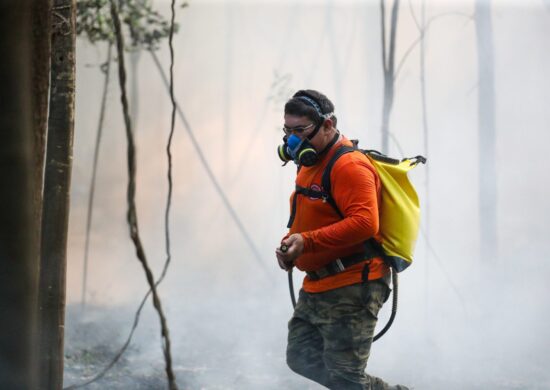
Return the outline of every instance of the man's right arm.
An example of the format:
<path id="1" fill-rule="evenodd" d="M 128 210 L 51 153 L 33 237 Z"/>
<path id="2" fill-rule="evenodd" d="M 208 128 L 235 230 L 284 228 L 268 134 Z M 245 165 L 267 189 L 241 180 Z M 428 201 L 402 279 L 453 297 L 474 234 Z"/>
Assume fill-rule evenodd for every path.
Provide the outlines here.
<path id="1" fill-rule="evenodd" d="M 280 248 L 276 248 L 276 255 L 279 265 L 282 269 L 287 270 L 291 269 L 294 265 L 295 260 L 302 254 L 304 246 L 304 240 L 301 234 L 297 233 L 294 233 L 282 240 Z"/>

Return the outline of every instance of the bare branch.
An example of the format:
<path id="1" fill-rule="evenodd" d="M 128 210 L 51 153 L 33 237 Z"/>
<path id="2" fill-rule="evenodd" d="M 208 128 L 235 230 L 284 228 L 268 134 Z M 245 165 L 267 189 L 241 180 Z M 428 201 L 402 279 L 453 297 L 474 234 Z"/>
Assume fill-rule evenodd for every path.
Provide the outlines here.
<path id="1" fill-rule="evenodd" d="M 425 26 L 421 30 L 420 34 L 415 40 L 409 47 L 401 59 L 397 68 L 394 74 L 394 81 L 398 78 L 400 72 L 405 62 L 410 54 L 418 44 L 427 32 L 432 22 L 433 22 L 443 17 L 448 16 L 461 16 L 473 21 L 474 19 L 473 15 L 470 15 L 458 12 L 449 12 L 437 15 L 436 15 L 429 19 Z"/>
<path id="2" fill-rule="evenodd" d="M 415 14 L 414 9 L 412 4 L 412 0 L 409 0 L 409 7 L 411 15 L 419 32 L 421 32 L 422 28 Z"/>

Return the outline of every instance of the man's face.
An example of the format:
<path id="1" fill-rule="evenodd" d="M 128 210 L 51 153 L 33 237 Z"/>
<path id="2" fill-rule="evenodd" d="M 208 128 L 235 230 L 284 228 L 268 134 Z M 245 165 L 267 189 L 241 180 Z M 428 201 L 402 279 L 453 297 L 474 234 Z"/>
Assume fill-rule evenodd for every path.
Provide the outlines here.
<path id="1" fill-rule="evenodd" d="M 284 119 L 284 130 L 287 135 L 295 134 L 297 136 L 301 139 L 305 138 L 313 132 L 315 128 L 315 123 L 310 119 L 306 116 L 297 116 L 293 115 L 285 114 Z"/>
<path id="2" fill-rule="evenodd" d="M 315 129 L 315 123 L 311 119 L 306 116 L 298 116 L 285 114 L 284 119 L 284 126 L 286 129 L 285 133 L 289 134 L 294 134 L 301 139 L 308 137 Z M 325 125 L 324 123 L 320 130 L 313 138 L 309 140 L 311 144 L 315 150 L 319 151 L 323 150 L 326 143 L 322 134 L 325 129 Z"/>

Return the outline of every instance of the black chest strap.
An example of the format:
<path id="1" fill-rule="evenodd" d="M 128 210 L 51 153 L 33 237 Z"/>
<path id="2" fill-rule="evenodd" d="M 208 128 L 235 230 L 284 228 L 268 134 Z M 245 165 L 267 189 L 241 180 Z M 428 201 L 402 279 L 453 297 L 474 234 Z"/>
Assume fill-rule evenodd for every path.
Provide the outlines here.
<path id="1" fill-rule="evenodd" d="M 297 196 L 300 195 L 306 196 L 315 199 L 321 199 L 325 202 L 329 203 L 341 218 L 344 218 L 344 216 L 337 206 L 335 201 L 331 194 L 331 181 L 330 177 L 332 169 L 337 160 L 343 155 L 350 152 L 353 152 L 357 148 L 348 146 L 342 146 L 337 149 L 325 168 L 322 175 L 321 187 L 322 187 L 321 191 L 314 190 L 310 188 L 307 188 L 296 185 L 295 192 L 292 199 L 291 215 L 287 224 L 287 228 L 291 228 L 294 221 L 297 209 Z"/>
<path id="2" fill-rule="evenodd" d="M 341 146 L 334 154 L 331 158 L 324 171 L 322 177 L 321 185 L 323 190 L 326 194 L 325 201 L 329 203 L 342 219 L 344 216 L 337 206 L 335 201 L 331 194 L 331 172 L 337 160 L 344 154 L 352 152 L 356 150 L 356 148 L 348 146 Z"/>

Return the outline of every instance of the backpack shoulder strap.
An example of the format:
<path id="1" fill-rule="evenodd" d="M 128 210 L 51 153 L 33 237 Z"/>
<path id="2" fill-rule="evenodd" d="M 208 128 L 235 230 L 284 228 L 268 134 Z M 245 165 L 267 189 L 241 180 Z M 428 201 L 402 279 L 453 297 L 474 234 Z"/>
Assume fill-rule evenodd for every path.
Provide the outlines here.
<path id="1" fill-rule="evenodd" d="M 330 179 L 332 169 L 336 162 L 342 155 L 358 150 L 356 147 L 348 146 L 340 146 L 336 151 L 329 161 L 323 173 L 321 184 L 322 188 L 326 195 L 324 199 L 326 201 L 331 205 L 341 218 L 345 217 L 338 208 L 334 199 L 331 194 L 331 177 Z"/>
<path id="2" fill-rule="evenodd" d="M 322 188 L 322 191 L 316 191 L 298 186 L 296 186 L 296 189 L 292 199 L 292 206 L 290 218 L 287 224 L 287 228 L 291 229 L 295 218 L 297 206 L 297 195 L 303 195 L 315 198 L 322 198 L 324 202 L 328 202 L 342 219 L 344 216 L 338 208 L 335 201 L 332 197 L 330 192 L 331 186 L 331 182 L 330 175 L 333 167 L 337 160 L 344 154 L 358 150 L 356 142 L 353 146 L 343 146 L 339 147 L 329 161 L 323 172 L 321 184 Z M 298 172 L 301 167 L 300 165 Z"/>
<path id="3" fill-rule="evenodd" d="M 311 198 L 320 199 L 326 199 L 326 194 L 322 191 L 318 191 L 308 188 L 303 187 L 296 185 L 294 194 L 292 200 L 292 205 L 291 214 L 289 220 L 287 224 L 287 228 L 291 228 L 293 224 L 297 209 L 297 195 L 303 195 Z"/>

